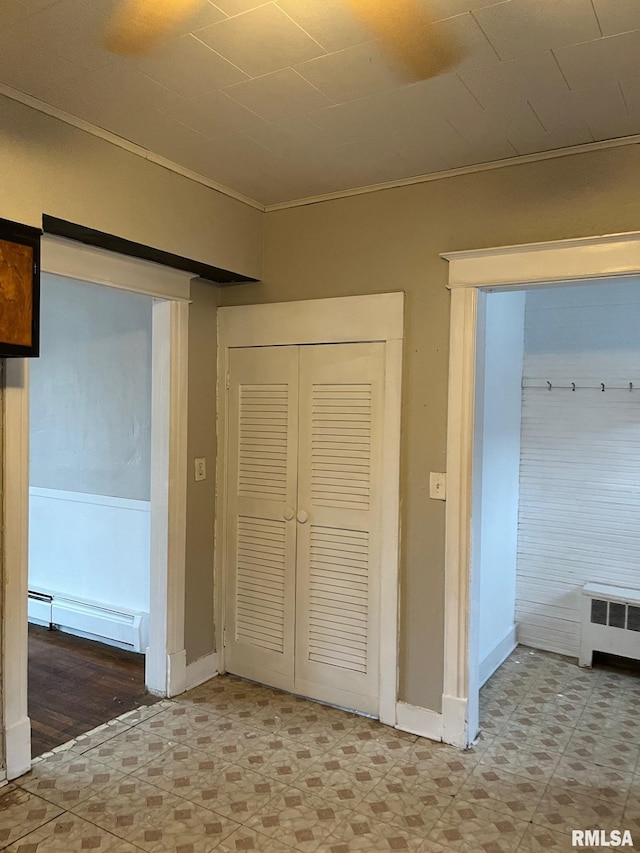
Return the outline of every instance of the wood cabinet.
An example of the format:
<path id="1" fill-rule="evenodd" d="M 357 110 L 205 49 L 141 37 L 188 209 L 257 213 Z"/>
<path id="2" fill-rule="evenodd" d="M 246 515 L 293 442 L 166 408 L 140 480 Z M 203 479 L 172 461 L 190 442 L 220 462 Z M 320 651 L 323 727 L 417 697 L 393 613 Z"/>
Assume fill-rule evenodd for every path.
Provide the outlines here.
<path id="1" fill-rule="evenodd" d="M 30 357 L 39 355 L 40 264 L 40 230 L 0 218 L 0 357 Z"/>

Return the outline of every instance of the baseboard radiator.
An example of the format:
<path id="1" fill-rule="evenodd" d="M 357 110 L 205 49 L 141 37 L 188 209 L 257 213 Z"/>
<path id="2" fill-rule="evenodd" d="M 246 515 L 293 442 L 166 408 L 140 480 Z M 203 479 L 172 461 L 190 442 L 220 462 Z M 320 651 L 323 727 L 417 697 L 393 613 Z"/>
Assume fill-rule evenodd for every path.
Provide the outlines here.
<path id="1" fill-rule="evenodd" d="M 28 590 L 28 617 L 30 622 L 56 628 L 120 647 L 128 648 L 137 652 L 144 652 L 148 645 L 148 613 L 114 609 L 95 602 L 74 599 L 64 595 L 49 591 Z"/>
<path id="2" fill-rule="evenodd" d="M 587 667 L 592 665 L 593 652 L 598 651 L 633 659 L 640 660 L 640 590 L 593 583 L 587 583 L 582 590 L 583 600 L 579 665 Z"/>

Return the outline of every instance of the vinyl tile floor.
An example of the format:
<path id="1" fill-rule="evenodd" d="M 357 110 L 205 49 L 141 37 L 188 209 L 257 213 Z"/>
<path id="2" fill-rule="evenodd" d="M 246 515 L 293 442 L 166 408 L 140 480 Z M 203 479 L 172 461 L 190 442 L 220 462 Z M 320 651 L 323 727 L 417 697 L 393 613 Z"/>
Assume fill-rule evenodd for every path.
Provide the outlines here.
<path id="1" fill-rule="evenodd" d="M 406 851 L 413 853 L 504 853 L 572 850 L 571 829 L 630 830 L 640 851 L 640 677 L 623 671 L 579 669 L 572 659 L 519 647 L 481 691 L 482 733 L 473 749 L 462 751 L 389 728 L 377 722 L 227 676 L 219 677 L 184 695 L 130 712 L 36 760 L 30 773 L 0 790 L 0 849 L 14 853 L 138 853 L 196 853 L 246 851 L 261 853 L 334 853 Z"/>

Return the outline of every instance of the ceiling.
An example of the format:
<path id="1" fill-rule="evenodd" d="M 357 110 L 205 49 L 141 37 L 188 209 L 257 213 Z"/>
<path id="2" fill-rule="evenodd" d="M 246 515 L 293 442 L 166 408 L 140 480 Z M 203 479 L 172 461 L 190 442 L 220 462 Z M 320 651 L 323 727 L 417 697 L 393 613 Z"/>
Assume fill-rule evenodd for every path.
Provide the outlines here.
<path id="1" fill-rule="evenodd" d="M 273 204 L 640 133 L 640 0 L 430 0 L 435 28 L 466 52 L 454 70 L 412 85 L 339 0 L 203 0 L 201 11 L 153 53 L 137 59 L 108 54 L 100 45 L 100 36 L 117 0 L 0 0 L 0 82 L 138 145 L 267 206 Z"/>

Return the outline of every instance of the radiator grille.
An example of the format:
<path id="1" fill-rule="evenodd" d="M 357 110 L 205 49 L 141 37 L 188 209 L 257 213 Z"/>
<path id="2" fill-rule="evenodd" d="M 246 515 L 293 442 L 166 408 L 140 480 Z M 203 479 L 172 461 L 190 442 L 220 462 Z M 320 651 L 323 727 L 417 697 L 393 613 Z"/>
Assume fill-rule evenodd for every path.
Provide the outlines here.
<path id="1" fill-rule="evenodd" d="M 591 604 L 591 623 L 606 626 L 640 632 L 640 607 L 617 602 L 611 602 L 599 599 L 592 599 Z"/>

